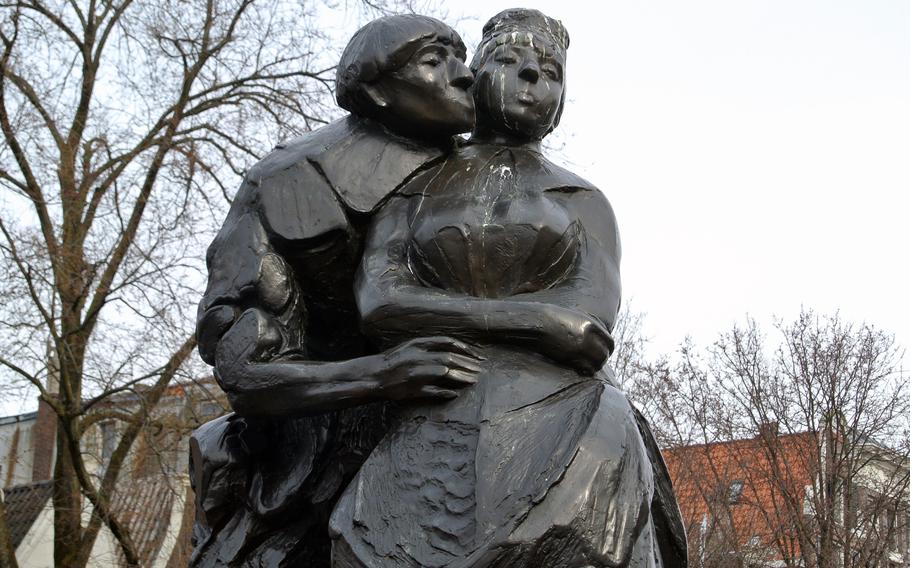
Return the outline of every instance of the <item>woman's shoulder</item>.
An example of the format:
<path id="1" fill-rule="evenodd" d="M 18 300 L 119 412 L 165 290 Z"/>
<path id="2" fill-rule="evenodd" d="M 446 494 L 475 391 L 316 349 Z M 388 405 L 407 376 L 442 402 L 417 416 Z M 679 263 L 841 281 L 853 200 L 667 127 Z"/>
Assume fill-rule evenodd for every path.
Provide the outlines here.
<path id="1" fill-rule="evenodd" d="M 547 193 L 556 198 L 570 209 L 582 212 L 587 216 L 591 216 L 615 223 L 615 215 L 611 204 L 605 193 L 592 183 L 571 171 L 553 162 L 540 154 L 536 154 L 536 158 L 528 159 L 528 163 L 534 163 L 534 167 L 522 167 L 521 172 L 534 172 L 533 176 L 526 176 L 522 181 L 523 186 Z"/>
<path id="2" fill-rule="evenodd" d="M 402 193 L 406 195 L 410 193 L 422 193 L 431 179 L 433 185 L 463 185 L 485 175 L 495 175 L 519 184 L 524 189 L 531 192 L 556 191 L 568 192 L 585 191 L 598 191 L 595 185 L 565 168 L 551 161 L 539 152 L 521 147 L 505 146 L 493 144 L 469 143 L 457 148 L 443 161 L 423 171 L 412 179 Z"/>
<path id="3" fill-rule="evenodd" d="M 569 193 L 584 191 L 599 192 L 595 185 L 571 171 L 553 162 L 543 155 L 536 152 L 524 150 L 517 153 L 516 161 L 519 165 L 524 176 L 529 178 L 523 181 L 533 183 L 540 191 L 557 191 Z"/>

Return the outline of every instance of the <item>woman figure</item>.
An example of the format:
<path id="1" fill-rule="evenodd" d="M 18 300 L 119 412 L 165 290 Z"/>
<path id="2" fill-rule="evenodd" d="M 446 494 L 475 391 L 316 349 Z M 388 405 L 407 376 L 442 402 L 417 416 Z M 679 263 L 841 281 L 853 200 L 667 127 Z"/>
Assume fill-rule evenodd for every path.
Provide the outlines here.
<path id="1" fill-rule="evenodd" d="M 614 347 L 610 334 L 620 302 L 619 243 L 614 214 L 603 194 L 589 183 L 543 158 L 539 141 L 557 125 L 564 101 L 564 68 L 568 37 L 561 23 L 533 10 L 503 11 L 488 22 L 472 64 L 477 121 L 471 140 L 440 165 L 417 175 L 374 219 L 355 288 L 366 332 L 388 346 L 413 337 L 444 334 L 474 342 L 483 360 L 476 384 L 448 403 L 410 407 L 376 448 L 339 501 L 332 517 L 334 567 L 597 567 L 682 566 L 685 560 L 667 557 L 665 525 L 652 516 L 656 472 L 633 409 L 601 368 Z"/>

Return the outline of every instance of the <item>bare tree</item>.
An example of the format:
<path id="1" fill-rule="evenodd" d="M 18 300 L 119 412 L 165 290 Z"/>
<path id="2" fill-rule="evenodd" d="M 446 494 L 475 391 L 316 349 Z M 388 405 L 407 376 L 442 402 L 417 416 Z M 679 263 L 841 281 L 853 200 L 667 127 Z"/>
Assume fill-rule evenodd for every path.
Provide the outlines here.
<path id="1" fill-rule="evenodd" d="M 201 253 L 223 217 L 225 205 L 243 171 L 278 140 L 322 124 L 335 112 L 330 102 L 335 51 L 316 24 L 316 5 L 228 0 L 134 2 L 130 0 L 18 0 L 0 3 L 0 123 L 4 144 L 0 145 L 0 295 L 0 366 L 5 388 L 34 388 L 57 415 L 57 456 L 53 479 L 55 559 L 59 566 L 85 566 L 102 525 L 115 536 L 129 565 L 138 565 L 136 548 L 128 530 L 111 509 L 111 496 L 124 463 L 170 381 L 195 374 L 186 368 L 196 342 L 192 334 L 195 305 L 203 278 Z M 83 436 L 100 419 L 122 423 L 115 449 L 100 480 L 86 466 Z M 120 409 L 106 403 L 123 391 L 131 391 L 142 401 L 133 409 Z M 51 370 L 44 350 L 48 337 L 58 365 Z M 91 505 L 91 515 L 83 522 L 83 498 Z M 367 10 L 385 10 L 385 4 L 366 3 Z"/>
<path id="2" fill-rule="evenodd" d="M 648 339 L 645 335 L 644 330 L 645 314 L 634 309 L 631 302 L 625 301 L 621 308 L 612 334 L 615 344 L 615 348 L 610 359 L 610 363 L 615 372 L 616 380 L 619 386 L 625 390 L 634 389 L 637 382 L 638 375 L 648 365 L 647 356 Z"/>
<path id="3" fill-rule="evenodd" d="M 680 363 L 651 385 L 659 422 L 671 446 L 668 456 L 689 528 L 693 562 L 708 566 L 728 566 L 731 558 L 740 560 L 767 555 L 790 566 L 847 568 L 876 565 L 887 560 L 889 552 L 899 552 L 908 560 L 910 507 L 910 392 L 907 378 L 899 369 L 901 355 L 892 337 L 872 327 L 847 323 L 837 315 L 824 318 L 805 310 L 793 322 L 776 324 L 777 343 L 768 339 L 754 320 L 725 334 L 701 356 L 693 346 L 684 346 Z"/>
<path id="4" fill-rule="evenodd" d="M 683 384 L 679 381 L 673 364 L 667 354 L 655 353 L 651 347 L 649 337 L 646 333 L 646 314 L 636 310 L 632 302 L 625 302 L 617 318 L 616 326 L 613 331 L 615 349 L 609 361 L 614 371 L 617 385 L 626 393 L 630 400 L 649 422 L 657 442 L 663 447 L 680 445 L 680 440 L 692 441 L 692 431 L 679 430 L 686 422 L 673 420 L 680 416 L 691 416 L 695 407 L 701 401 L 695 393 L 682 393 L 679 389 L 694 386 Z"/>

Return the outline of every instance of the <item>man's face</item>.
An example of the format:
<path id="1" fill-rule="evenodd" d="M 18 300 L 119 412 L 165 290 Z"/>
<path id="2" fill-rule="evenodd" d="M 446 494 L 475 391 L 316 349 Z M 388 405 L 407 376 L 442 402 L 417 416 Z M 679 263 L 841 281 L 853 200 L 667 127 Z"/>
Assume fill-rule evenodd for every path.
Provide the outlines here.
<path id="1" fill-rule="evenodd" d="M 474 102 L 469 90 L 473 82 L 473 76 L 452 45 L 431 41 L 418 48 L 403 67 L 385 74 L 373 87 L 385 103 L 379 110 L 377 119 L 398 133 L 425 138 L 445 137 L 471 130 L 474 122 Z"/>
<path id="2" fill-rule="evenodd" d="M 498 45 L 487 58 L 477 73 L 478 104 L 495 124 L 486 125 L 494 130 L 511 132 L 539 140 L 552 129 L 560 106 L 563 91 L 564 59 L 553 50 L 542 50 L 534 44 L 541 45 L 542 41 L 535 41 L 527 45 L 520 43 Z"/>

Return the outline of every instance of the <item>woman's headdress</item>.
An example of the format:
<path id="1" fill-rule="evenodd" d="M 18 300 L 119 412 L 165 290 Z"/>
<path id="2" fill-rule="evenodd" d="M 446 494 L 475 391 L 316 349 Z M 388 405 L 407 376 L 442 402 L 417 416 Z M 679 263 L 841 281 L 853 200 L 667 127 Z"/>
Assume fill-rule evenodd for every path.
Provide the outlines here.
<path id="1" fill-rule="evenodd" d="M 471 64 L 471 69 L 475 72 L 483 63 L 488 55 L 499 45 L 511 43 L 528 43 L 533 45 L 542 41 L 544 45 L 539 46 L 543 51 L 557 52 L 564 56 L 569 44 L 569 36 L 567 31 L 560 21 L 550 17 L 537 10 L 517 8 L 503 11 L 493 17 L 484 25 L 482 38 Z"/>

